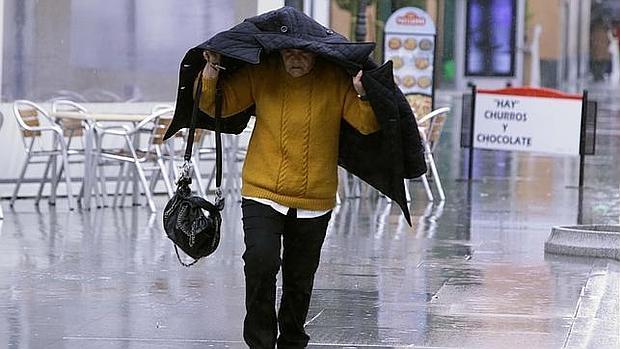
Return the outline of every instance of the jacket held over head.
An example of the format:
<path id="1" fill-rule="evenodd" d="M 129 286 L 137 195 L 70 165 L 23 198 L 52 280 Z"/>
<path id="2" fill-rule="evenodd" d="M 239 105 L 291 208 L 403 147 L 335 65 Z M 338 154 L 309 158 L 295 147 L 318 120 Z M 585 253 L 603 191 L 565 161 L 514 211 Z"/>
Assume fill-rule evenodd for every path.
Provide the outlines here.
<path id="1" fill-rule="evenodd" d="M 344 115 L 344 119 L 340 124 L 338 152 L 338 164 L 398 203 L 407 221 L 411 223 L 405 195 L 404 178 L 417 178 L 426 172 L 426 167 L 421 140 L 413 113 L 406 99 L 394 82 L 391 61 L 379 67 L 368 58 L 374 47 L 374 43 L 351 43 L 344 37 L 321 25 L 301 12 L 291 7 L 285 7 L 246 20 L 229 30 L 222 32 L 187 52 L 181 63 L 178 92 L 174 117 L 165 137 L 169 138 L 182 128 L 190 127 L 193 104 L 193 88 L 195 80 L 206 63 L 202 55 L 203 50 L 210 50 L 222 54 L 222 65 L 228 69 L 220 72 L 220 80 L 249 64 L 266 64 L 270 55 L 284 48 L 295 48 L 314 52 L 323 60 L 339 65 L 352 76 L 362 69 L 364 73 L 362 79 L 368 101 L 379 125 L 378 132 L 366 132 Z M 246 127 L 250 117 L 256 113 L 256 104 L 249 104 L 222 119 L 220 123 L 220 130 L 225 133 L 238 134 Z M 213 130 L 215 125 L 213 118 L 200 109 L 197 128 Z"/>

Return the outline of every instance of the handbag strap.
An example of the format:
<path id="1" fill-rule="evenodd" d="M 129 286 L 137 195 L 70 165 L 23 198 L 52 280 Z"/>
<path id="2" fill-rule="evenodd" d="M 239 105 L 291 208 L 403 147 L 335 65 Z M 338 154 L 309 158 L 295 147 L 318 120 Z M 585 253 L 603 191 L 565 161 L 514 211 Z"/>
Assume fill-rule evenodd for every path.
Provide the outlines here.
<path id="1" fill-rule="evenodd" d="M 216 148 L 216 206 L 219 206 L 223 201 L 221 190 L 222 170 L 222 147 L 220 123 L 222 105 L 221 76 L 216 83 L 215 100 L 215 126 Z M 197 121 L 199 112 L 199 103 L 202 92 L 202 70 L 198 77 L 199 81 L 197 87 L 195 95 L 190 126 L 184 158 L 185 162 L 184 169 L 187 173 L 188 180 L 192 178 L 189 174 L 189 168 L 191 161 Z M 186 263 L 181 259 L 176 243 L 174 246 L 178 261 L 185 267 L 189 267 L 197 263 L 199 259 L 195 259 L 192 263 Z"/>
<path id="2" fill-rule="evenodd" d="M 222 178 L 222 151 L 221 128 L 221 118 L 222 100 L 221 77 L 219 77 L 216 84 L 215 99 L 215 126 L 216 148 L 216 193 L 219 200 L 221 196 L 221 192 L 220 190 Z M 185 153 L 184 158 L 185 162 L 189 163 L 191 159 L 199 110 L 199 103 L 202 92 L 202 70 L 197 78 L 199 79 L 195 95 L 190 126 Z"/>
<path id="3" fill-rule="evenodd" d="M 176 255 L 179 262 L 179 263 L 185 267 L 190 267 L 197 263 L 199 260 L 200 259 L 196 259 L 190 263 L 186 263 L 182 260 L 178 251 L 178 248 L 176 244 L 173 244 L 175 249 Z"/>

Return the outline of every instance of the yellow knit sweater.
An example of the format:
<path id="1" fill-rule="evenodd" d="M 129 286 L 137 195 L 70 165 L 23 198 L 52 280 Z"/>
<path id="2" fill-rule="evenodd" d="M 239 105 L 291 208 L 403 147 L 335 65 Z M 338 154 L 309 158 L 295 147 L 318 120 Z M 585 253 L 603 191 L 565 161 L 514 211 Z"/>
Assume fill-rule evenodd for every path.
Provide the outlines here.
<path id="1" fill-rule="evenodd" d="M 310 210 L 327 210 L 334 207 L 338 181 L 337 165 L 340 123 L 342 118 L 364 135 L 377 131 L 379 127 L 369 103 L 358 98 L 351 79 L 344 70 L 331 63 L 318 59 L 311 72 L 295 79 L 285 71 L 280 57 L 274 55 L 259 65 L 247 65 L 226 78 L 223 84 L 223 96 L 222 111 L 223 117 L 233 115 L 255 104 L 256 108 L 256 122 L 249 144 L 242 174 L 242 196 L 268 199 L 288 207 Z M 200 108 L 213 116 L 216 79 L 204 78 Z"/>

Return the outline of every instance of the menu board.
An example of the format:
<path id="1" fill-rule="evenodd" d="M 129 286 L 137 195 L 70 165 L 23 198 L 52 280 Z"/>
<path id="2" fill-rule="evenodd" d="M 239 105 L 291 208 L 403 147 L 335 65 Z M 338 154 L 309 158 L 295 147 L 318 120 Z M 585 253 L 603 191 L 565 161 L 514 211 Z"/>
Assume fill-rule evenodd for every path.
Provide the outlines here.
<path id="1" fill-rule="evenodd" d="M 434 92 L 434 61 L 436 30 L 431 17 L 423 10 L 413 7 L 404 7 L 393 13 L 386 22 L 384 42 L 384 61 L 393 61 L 393 70 L 395 82 L 406 96 L 409 103 L 418 116 L 425 115 L 431 111 Z"/>
<path id="2" fill-rule="evenodd" d="M 434 36 L 424 35 L 420 35 L 386 34 L 386 41 L 385 58 L 393 62 L 394 75 L 396 82 L 404 94 L 417 93 L 432 95 L 434 46 Z"/>

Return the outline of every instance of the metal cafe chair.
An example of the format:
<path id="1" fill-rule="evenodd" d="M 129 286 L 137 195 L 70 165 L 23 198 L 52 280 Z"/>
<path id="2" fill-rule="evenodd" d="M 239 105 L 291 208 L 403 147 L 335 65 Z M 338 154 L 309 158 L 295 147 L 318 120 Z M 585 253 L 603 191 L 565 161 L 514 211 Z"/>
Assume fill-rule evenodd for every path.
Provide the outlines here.
<path id="1" fill-rule="evenodd" d="M 169 198 L 174 194 L 169 175 L 169 171 L 164 161 L 165 155 L 162 147 L 164 134 L 172 119 L 173 109 L 159 109 L 133 127 L 125 125 L 106 127 L 95 126 L 99 136 L 97 140 L 98 158 L 95 164 L 99 163 L 99 159 L 113 160 L 121 162 L 121 167 L 118 177 L 127 178 L 131 175 L 137 175 L 146 198 L 148 206 L 152 212 L 157 212 L 153 199 L 152 191 L 160 175 L 162 176 Z M 124 140 L 124 149 L 107 149 L 102 147 L 103 141 L 106 136 L 119 137 Z M 149 139 L 145 148 L 140 148 L 139 135 L 145 130 L 150 130 Z M 147 181 L 145 170 L 153 172 L 151 176 L 151 184 Z M 121 182 L 117 182 L 114 205 L 119 192 Z M 127 193 L 127 180 L 123 189 L 123 194 Z M 131 167 L 127 167 L 127 164 L 134 164 L 134 171 L 131 171 Z M 145 165 L 152 162 L 152 166 Z"/>
<path id="2" fill-rule="evenodd" d="M 357 199 L 361 198 L 368 197 L 371 192 L 371 187 L 356 176 L 339 167 L 338 170 L 338 182 L 337 201 L 341 199 L 341 192 L 342 194 L 342 199 Z"/>
<path id="3" fill-rule="evenodd" d="M 126 197 L 130 174 L 126 176 L 123 175 L 126 170 L 124 162 L 121 162 L 121 166 L 119 170 L 113 204 L 113 207 L 117 205 L 121 184 L 123 188 L 119 206 L 124 206 L 125 197 Z M 160 147 L 164 158 L 169 163 L 168 170 L 168 178 L 172 179 L 176 178 L 174 160 L 174 156 L 170 155 L 171 146 L 174 146 L 169 142 L 163 142 Z M 174 106 L 170 104 L 156 104 L 151 109 L 151 114 L 161 111 L 168 110 L 174 110 Z M 154 124 L 140 129 L 133 137 L 136 142 L 139 137 L 140 139 L 140 134 L 151 135 L 154 129 Z M 151 176 L 150 181 L 151 192 L 153 192 L 161 174 L 158 171 L 157 176 Z"/>
<path id="4" fill-rule="evenodd" d="M 209 131 L 201 129 L 195 129 L 194 143 L 193 146 L 195 150 L 193 151 L 191 161 L 192 169 L 191 174 L 196 182 L 197 191 L 201 196 L 205 197 L 207 188 L 205 187 L 201 168 L 199 166 L 202 154 L 207 154 L 208 147 L 204 146 L 208 137 Z M 184 156 L 188 133 L 186 129 L 178 132 L 175 136 L 175 138 L 182 138 L 184 141 L 181 148 L 176 148 L 175 145 L 174 138 L 166 143 L 166 156 L 170 161 L 173 172 L 173 178 L 177 181 L 180 175 L 179 168 L 184 164 Z M 213 155 L 213 161 L 215 159 Z"/>
<path id="5" fill-rule="evenodd" d="M 164 155 L 169 164 L 169 177 L 174 179 L 176 181 L 179 175 L 178 169 L 183 163 L 183 158 L 185 147 L 178 149 L 175 146 L 179 143 L 175 142 L 178 138 L 182 139 L 187 138 L 187 130 L 185 129 L 176 133 L 174 137 L 163 144 Z M 192 171 L 196 178 L 199 189 L 201 194 L 204 195 L 204 190 L 199 169 L 194 162 Z M 174 110 L 174 106 L 170 104 L 158 104 L 152 107 L 151 112 L 156 112 L 161 110 L 170 109 Z M 194 140 L 194 146 L 201 144 L 204 134 L 203 130 L 197 128 Z"/>
<path id="6" fill-rule="evenodd" d="M 256 118 L 251 118 L 246 127 L 238 136 L 226 136 L 223 140 L 223 144 L 227 150 L 223 156 L 223 162 L 226 167 L 224 170 L 227 174 L 227 179 L 224 187 L 231 192 L 241 196 L 242 176 L 242 169 L 245 158 L 247 154 L 249 143 L 252 136 L 256 121 Z M 208 182 L 211 183 L 214 178 L 215 172 L 215 167 Z"/>
<path id="7" fill-rule="evenodd" d="M 62 127 L 66 140 L 67 138 L 68 153 L 70 157 L 70 163 L 85 163 L 84 159 L 85 153 L 84 144 L 85 142 L 83 138 L 86 130 L 93 126 L 87 121 L 75 119 L 71 119 L 55 118 L 54 121 Z M 73 101 L 65 99 L 57 99 L 52 101 L 52 115 L 64 111 L 77 112 L 87 114 L 88 110 L 82 105 Z M 99 182 L 100 189 L 94 186 L 100 206 L 106 206 L 105 199 L 107 195 L 105 184 L 105 176 L 102 176 Z M 80 199 L 83 195 L 84 188 L 82 184 L 79 195 Z M 74 155 L 81 155 L 81 159 L 73 160 Z M 80 140 L 82 144 L 76 145 L 76 140 Z M 62 173 L 64 167 L 61 166 L 60 173 Z"/>
<path id="8" fill-rule="evenodd" d="M 157 104 L 152 107 L 151 112 L 153 113 L 158 111 L 170 109 L 174 109 L 174 106 L 170 104 Z"/>
<path id="9" fill-rule="evenodd" d="M 46 167 L 40 185 L 39 190 L 35 204 L 39 203 L 43 188 L 47 180 L 51 168 L 52 172 L 51 181 L 52 188 L 49 203 L 54 204 L 55 203 L 58 181 L 60 177 L 57 173 L 57 157 L 60 156 L 64 169 L 70 210 L 74 208 L 74 200 L 71 187 L 71 179 L 69 171 L 68 146 L 62 128 L 54 123 L 45 110 L 33 102 L 25 100 L 16 100 L 13 104 L 13 112 L 20 130 L 26 153 L 26 158 L 9 204 L 13 206 L 17 198 L 21 184 L 23 181 L 29 164 L 46 163 Z M 43 134 L 49 134 L 53 137 L 51 147 L 43 141 Z M 46 120 L 50 124 L 42 126 L 40 117 Z M 43 157 L 47 157 L 47 161 L 35 160 Z"/>
<path id="10" fill-rule="evenodd" d="M 425 152 L 425 159 L 429 167 L 431 174 L 433 177 L 433 182 L 439 195 L 441 201 L 445 201 L 445 194 L 439 175 L 433 154 L 438 144 L 447 117 L 446 116 L 450 109 L 449 107 L 441 107 L 419 118 L 417 121 Z M 430 201 L 433 201 L 433 196 L 432 191 L 425 174 L 421 178 Z M 407 186 L 405 185 L 408 199 L 410 197 Z"/>
<path id="11" fill-rule="evenodd" d="M 72 142 L 74 138 L 79 139 L 84 136 L 84 127 L 88 127 L 81 120 L 67 119 L 56 119 L 55 122 L 62 127 L 65 136 L 67 140 L 68 149 L 71 149 Z M 84 113 L 88 112 L 86 108 L 75 102 L 68 100 L 54 100 L 52 103 L 52 114 L 62 111 L 74 111 Z M 83 152 L 83 143 L 81 148 L 76 148 Z"/>
<path id="12" fill-rule="evenodd" d="M 188 134 L 188 129 L 184 129 L 176 133 L 174 137 L 163 144 L 164 156 L 168 161 L 170 165 L 170 177 L 176 182 L 180 175 L 179 169 L 181 168 L 184 162 L 185 146 Z M 194 146 L 198 150 L 193 152 L 191 161 L 192 165 L 192 169 L 191 174 L 196 182 L 198 191 L 201 196 L 206 196 L 206 189 L 203 182 L 203 178 L 200 167 L 198 166 L 203 144 L 207 137 L 209 131 L 201 129 L 195 129 Z M 164 109 L 172 109 L 174 112 L 174 106 L 167 104 L 157 104 L 152 109 L 153 112 Z M 180 138 L 185 140 L 182 144 L 181 148 L 177 149 L 175 140 Z"/>
<path id="13" fill-rule="evenodd" d="M 180 175 L 179 168 L 184 164 L 185 143 L 183 143 L 181 148 L 177 148 L 178 142 L 174 142 L 180 138 L 182 139 L 187 138 L 187 130 L 181 130 L 172 138 L 165 142 L 161 139 L 163 133 L 154 138 L 159 144 L 154 146 L 160 149 L 161 156 L 167 165 L 168 177 L 172 182 L 176 182 Z M 206 193 L 200 168 L 198 166 L 198 153 L 194 152 L 192 159 L 192 174 L 197 185 L 197 190 L 200 195 L 205 196 Z M 206 137 L 208 131 L 197 129 L 194 140 L 194 147 L 200 148 L 203 141 Z M 152 113 L 163 111 L 174 112 L 174 106 L 167 104 L 157 104 L 151 110 Z M 151 192 L 153 192 L 157 182 L 161 178 L 166 179 L 163 173 L 160 170 L 155 176 L 151 176 L 150 182 Z M 159 131 L 164 133 L 171 121 L 171 118 L 160 119 Z M 127 193 L 128 177 L 122 175 L 122 169 L 118 176 L 123 178 L 124 182 L 122 192 L 123 194 Z M 120 188 L 117 186 L 113 205 L 116 205 L 118 195 Z M 145 127 L 142 132 L 150 133 L 153 132 L 153 128 Z M 120 207 L 124 202 L 125 194 L 121 197 Z"/>
<path id="14" fill-rule="evenodd" d="M 247 152 L 247 148 L 255 125 L 255 119 L 251 118 L 248 123 L 247 127 L 238 135 L 222 135 L 222 145 L 223 149 L 222 156 L 222 169 L 224 173 L 222 180 L 222 187 L 223 191 L 240 197 L 240 193 L 242 181 L 241 174 L 241 168 Z M 197 147 L 196 155 L 194 159 L 195 163 L 212 162 L 213 163 L 206 187 L 202 186 L 207 189 L 212 187 L 216 169 L 215 164 L 216 147 L 215 144 L 215 138 L 208 135 L 214 135 L 213 132 L 205 130 L 197 130 L 196 139 L 201 138 L 196 141 Z M 194 164 L 194 169 L 199 167 Z M 201 188 L 202 193 L 206 192 Z"/>
<path id="15" fill-rule="evenodd" d="M 179 178 L 180 174 L 178 169 L 184 164 L 185 142 L 179 150 L 174 146 L 178 144 L 174 141 L 178 139 L 187 139 L 187 129 L 183 129 L 175 134 L 175 137 L 167 141 L 162 143 L 162 154 L 169 164 L 169 178 L 173 179 L 174 183 Z M 195 151 L 192 156 L 192 174 L 196 182 L 199 194 L 205 197 L 206 193 L 200 168 L 198 166 L 198 160 L 199 154 Z M 206 137 L 208 131 L 196 128 L 194 142 L 194 147 L 200 148 Z M 152 112 L 168 109 L 174 111 L 174 106 L 170 104 L 158 104 L 152 107 Z"/>

